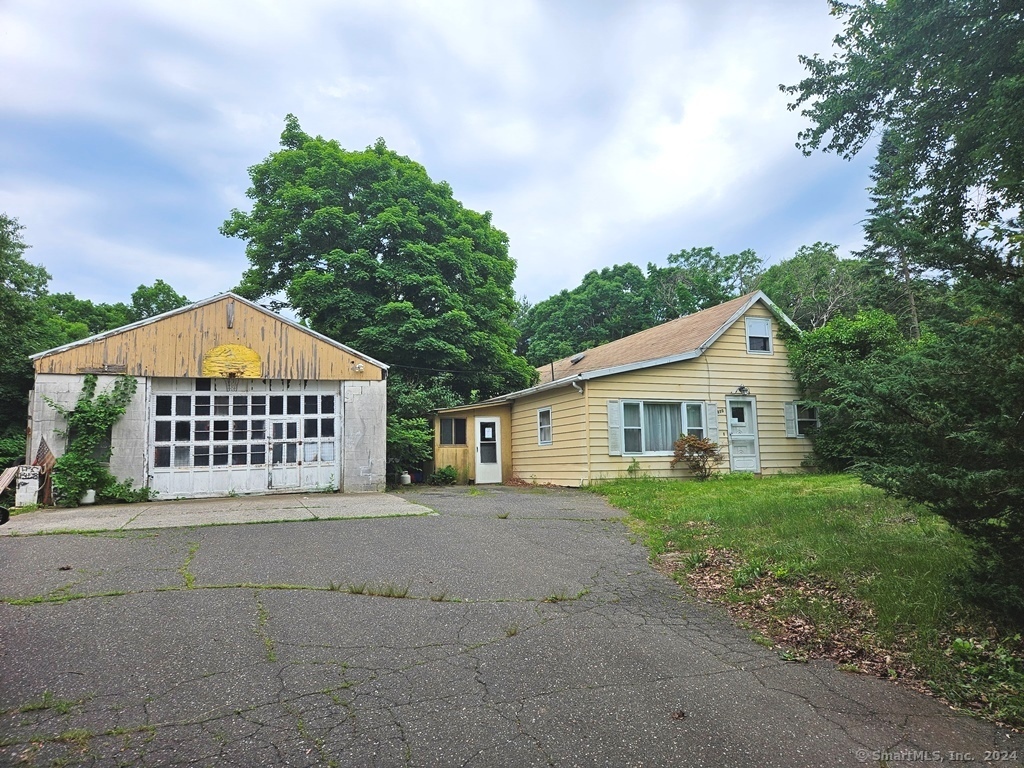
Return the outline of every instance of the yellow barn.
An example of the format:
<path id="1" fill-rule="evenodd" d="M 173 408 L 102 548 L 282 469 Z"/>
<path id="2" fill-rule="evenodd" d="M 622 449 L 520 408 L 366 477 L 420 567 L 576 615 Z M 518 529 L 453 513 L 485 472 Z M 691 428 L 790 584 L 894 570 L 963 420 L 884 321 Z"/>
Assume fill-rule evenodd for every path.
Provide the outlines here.
<path id="1" fill-rule="evenodd" d="M 674 442 L 683 433 L 708 437 L 720 445 L 725 456 L 722 471 L 762 474 L 799 471 L 811 448 L 805 436 L 816 422 L 816 413 L 798 403 L 798 386 L 788 366 L 788 352 L 779 332 L 780 323 L 793 324 L 765 294 L 759 291 L 538 368 L 538 385 L 469 406 L 439 410 L 435 422 L 435 467 L 455 466 L 462 482 L 501 483 L 512 479 L 574 487 L 635 472 L 657 477 L 685 477 L 688 471 L 680 464 L 670 467 Z"/>
<path id="2" fill-rule="evenodd" d="M 151 318 L 34 355 L 35 381 L 30 403 L 29 456 L 35 455 L 43 440 L 57 457 L 66 448 L 65 421 L 47 400 L 73 409 L 86 375 L 98 375 L 98 392 L 109 388 L 118 374 L 136 377 L 137 391 L 124 417 L 112 427 L 110 470 L 117 479 L 132 479 L 136 487 L 149 487 L 162 499 L 318 490 L 383 491 L 385 478 L 386 382 L 388 366 L 230 292 Z"/>

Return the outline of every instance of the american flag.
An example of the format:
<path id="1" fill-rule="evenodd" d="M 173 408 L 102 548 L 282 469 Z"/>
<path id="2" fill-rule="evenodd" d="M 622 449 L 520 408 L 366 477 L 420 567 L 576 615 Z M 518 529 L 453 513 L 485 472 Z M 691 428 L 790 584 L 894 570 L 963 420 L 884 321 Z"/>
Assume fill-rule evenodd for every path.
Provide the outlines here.
<path id="1" fill-rule="evenodd" d="M 45 439 L 41 438 L 33 464 L 41 467 L 41 471 L 44 476 L 41 483 L 42 497 L 42 504 L 47 505 L 52 504 L 52 489 L 51 474 L 56 458 L 52 453 Z"/>
<path id="2" fill-rule="evenodd" d="M 47 443 L 45 438 L 41 438 L 39 447 L 38 447 L 33 465 L 40 466 L 42 472 L 49 474 L 53 467 L 56 460 Z"/>

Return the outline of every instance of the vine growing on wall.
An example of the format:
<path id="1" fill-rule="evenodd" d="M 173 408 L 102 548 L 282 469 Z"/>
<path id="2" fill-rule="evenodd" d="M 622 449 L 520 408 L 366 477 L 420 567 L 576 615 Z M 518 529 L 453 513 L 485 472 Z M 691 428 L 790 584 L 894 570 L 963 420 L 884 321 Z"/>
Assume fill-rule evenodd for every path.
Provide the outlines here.
<path id="1" fill-rule="evenodd" d="M 57 433 L 68 439 L 66 450 L 55 462 L 52 478 L 54 498 L 60 506 L 77 506 L 86 490 L 95 490 L 99 500 L 120 501 L 141 501 L 151 497 L 147 488 L 131 489 L 132 480 L 119 481 L 110 473 L 107 466 L 112 450 L 109 439 L 113 425 L 123 417 L 136 391 L 137 383 L 135 377 L 119 376 L 110 390 L 96 394 L 97 376 L 90 373 L 84 377 L 82 390 L 72 410 L 48 398 L 44 400 L 66 420 L 67 428 Z"/>

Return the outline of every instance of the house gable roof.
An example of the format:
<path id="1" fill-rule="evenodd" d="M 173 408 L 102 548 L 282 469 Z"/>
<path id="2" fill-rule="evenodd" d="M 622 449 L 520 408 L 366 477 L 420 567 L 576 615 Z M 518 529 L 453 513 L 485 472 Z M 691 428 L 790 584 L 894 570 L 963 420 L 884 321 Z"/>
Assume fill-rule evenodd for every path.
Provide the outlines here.
<path id="1" fill-rule="evenodd" d="M 763 292 L 757 291 L 716 306 L 662 324 L 537 368 L 542 384 L 585 374 L 608 375 L 612 373 L 697 357 L 757 302 L 761 302 L 783 321 L 793 324 Z"/>
<path id="2" fill-rule="evenodd" d="M 255 348 L 264 359 L 264 375 L 268 378 L 317 378 L 340 379 L 381 378 L 390 366 L 273 312 L 232 292 L 226 292 L 174 310 L 32 355 L 38 373 L 94 372 L 101 369 L 141 376 L 165 376 L 198 377 L 203 354 L 222 344 L 239 344 Z M 359 365 L 356 372 L 356 360 L 368 364 L 381 372 L 372 376 Z M 346 368 L 358 374 L 350 376 Z"/>
<path id="3" fill-rule="evenodd" d="M 697 358 L 706 350 L 753 306 L 760 302 L 780 321 L 794 328 L 795 324 L 760 290 L 724 303 L 562 359 L 537 368 L 540 378 L 539 383 L 533 387 L 482 401 L 477 406 L 506 402 L 554 388 L 573 385 L 586 380 Z M 468 410 L 475 406 L 462 406 Z"/>

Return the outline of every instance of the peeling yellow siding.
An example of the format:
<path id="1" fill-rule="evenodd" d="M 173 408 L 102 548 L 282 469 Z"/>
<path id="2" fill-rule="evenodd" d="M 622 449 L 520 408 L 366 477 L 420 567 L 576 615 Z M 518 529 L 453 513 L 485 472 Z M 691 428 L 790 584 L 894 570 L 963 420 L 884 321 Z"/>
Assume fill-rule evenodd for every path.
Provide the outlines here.
<path id="1" fill-rule="evenodd" d="M 98 370 L 110 370 L 143 377 L 193 378 L 209 376 L 203 372 L 204 361 L 213 350 L 229 345 L 251 349 L 261 358 L 260 373 L 254 377 L 248 368 L 247 377 L 271 379 L 352 380 L 381 380 L 383 370 L 269 314 L 227 296 L 220 300 L 36 360 L 35 373 L 74 374 Z"/>

